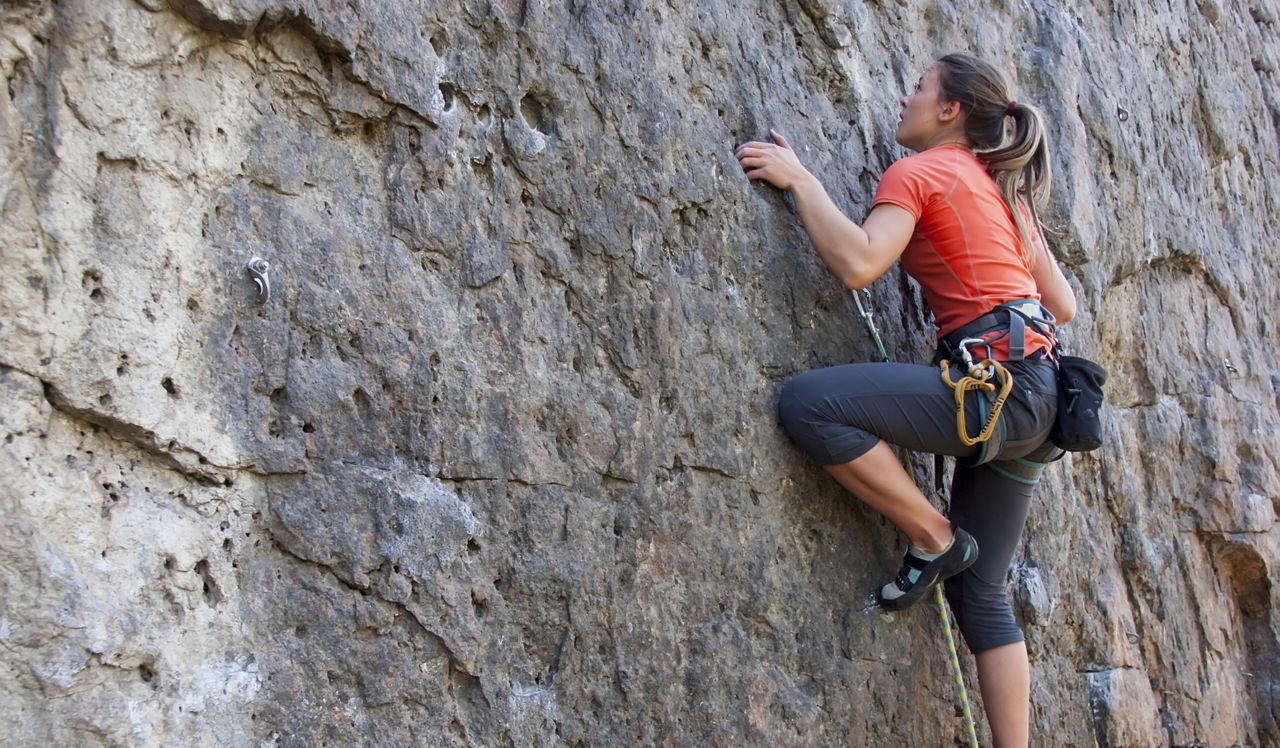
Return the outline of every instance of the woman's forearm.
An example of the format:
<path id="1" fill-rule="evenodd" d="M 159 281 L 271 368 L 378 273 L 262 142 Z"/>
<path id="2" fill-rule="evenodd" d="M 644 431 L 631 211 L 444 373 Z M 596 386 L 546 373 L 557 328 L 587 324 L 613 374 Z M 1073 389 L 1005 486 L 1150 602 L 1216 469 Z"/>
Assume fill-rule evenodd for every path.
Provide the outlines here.
<path id="1" fill-rule="evenodd" d="M 750 180 L 761 179 L 780 189 L 790 191 L 807 233 L 824 264 L 850 289 L 860 289 L 870 284 L 892 264 L 905 248 L 914 228 L 915 218 L 906 209 L 889 205 L 876 206 L 862 226 L 846 217 L 830 198 L 823 186 L 800 162 L 794 151 L 781 134 L 770 130 L 774 143 L 751 141 L 740 146 L 735 154 Z"/>
<path id="2" fill-rule="evenodd" d="M 870 264 L 866 258 L 870 250 L 868 235 L 864 229 L 845 215 L 835 204 L 817 178 L 811 175 L 792 184 L 791 190 L 796 207 L 810 240 L 822 261 L 848 288 L 855 289 L 869 285 L 879 273 L 870 276 Z"/>

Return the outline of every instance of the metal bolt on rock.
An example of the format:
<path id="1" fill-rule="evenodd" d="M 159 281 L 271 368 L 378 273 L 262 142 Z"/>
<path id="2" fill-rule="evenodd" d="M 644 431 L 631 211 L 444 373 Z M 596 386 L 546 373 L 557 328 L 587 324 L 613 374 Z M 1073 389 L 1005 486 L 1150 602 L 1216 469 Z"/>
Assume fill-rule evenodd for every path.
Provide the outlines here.
<path id="1" fill-rule="evenodd" d="M 269 300 L 270 292 L 268 273 L 270 266 L 269 262 L 262 258 L 255 256 L 248 262 L 246 267 L 258 289 L 258 298 L 259 302 L 264 304 Z"/>

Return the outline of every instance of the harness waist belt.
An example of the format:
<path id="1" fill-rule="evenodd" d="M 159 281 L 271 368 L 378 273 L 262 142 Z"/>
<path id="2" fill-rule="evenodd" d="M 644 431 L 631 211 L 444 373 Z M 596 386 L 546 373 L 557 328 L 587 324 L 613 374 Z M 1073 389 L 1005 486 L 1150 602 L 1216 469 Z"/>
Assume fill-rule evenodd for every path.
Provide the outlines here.
<path id="1" fill-rule="evenodd" d="M 1024 359 L 1026 349 L 1025 332 L 1028 322 L 1039 332 L 1053 339 L 1055 320 L 1052 314 L 1038 301 L 1033 299 L 1021 299 L 1002 304 L 985 314 L 943 337 L 940 342 L 949 351 L 957 350 L 961 341 L 970 338 L 980 338 L 992 332 L 1006 331 L 1009 339 L 1009 361 L 1020 361 Z M 993 342 L 1005 336 L 998 336 L 988 342 Z"/>

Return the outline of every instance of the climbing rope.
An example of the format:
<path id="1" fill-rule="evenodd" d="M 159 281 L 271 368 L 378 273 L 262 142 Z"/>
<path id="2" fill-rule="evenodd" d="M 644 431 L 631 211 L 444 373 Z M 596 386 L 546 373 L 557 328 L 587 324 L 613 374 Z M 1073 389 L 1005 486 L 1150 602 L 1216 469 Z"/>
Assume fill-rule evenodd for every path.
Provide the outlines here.
<path id="1" fill-rule="evenodd" d="M 936 605 L 938 609 L 968 740 L 971 748 L 977 748 L 978 744 L 974 722 L 957 650 L 951 628 L 941 584 L 935 584 L 934 589 Z M 1002 391 L 980 435 L 979 442 L 989 439 L 1001 407 L 1011 388 L 1012 378 L 1004 368 L 997 363 L 988 359 L 982 363 L 981 368 L 991 364 L 996 371 L 1003 372 Z M 970 374 L 955 385 L 951 384 L 947 362 L 943 362 L 943 379 L 955 390 L 958 404 L 958 427 L 962 439 L 968 439 L 963 420 L 963 393 L 974 388 L 964 384 L 969 389 L 961 390 L 957 386 L 971 379 L 978 380 L 973 370 L 974 366 L 966 348 L 962 344 L 961 352 L 969 360 Z M 852 293 L 859 312 L 883 362 L 890 363 L 889 359 L 870 313 L 864 306 L 856 289 Z M 899 456 L 907 472 L 911 475 L 910 453 L 904 449 Z M 983 377 L 976 387 L 987 392 L 994 391 L 994 385 L 988 382 L 989 377 Z M 870 304 L 870 294 L 864 288 L 863 293 L 867 294 Z M 984 369 L 977 373 L 987 373 Z"/>
<path id="2" fill-rule="evenodd" d="M 934 584 L 935 600 L 938 608 L 945 641 L 949 653 L 953 676 L 959 696 L 963 720 L 970 746 L 975 748 L 979 745 L 976 736 L 975 723 L 966 690 L 957 650 L 951 628 L 941 584 Z"/>

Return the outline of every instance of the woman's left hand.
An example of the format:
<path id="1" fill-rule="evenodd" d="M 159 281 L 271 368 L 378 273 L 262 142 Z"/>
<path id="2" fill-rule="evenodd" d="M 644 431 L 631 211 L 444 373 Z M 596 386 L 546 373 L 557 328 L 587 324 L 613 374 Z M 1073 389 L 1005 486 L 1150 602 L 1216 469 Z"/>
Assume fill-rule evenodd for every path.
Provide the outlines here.
<path id="1" fill-rule="evenodd" d="M 782 135 L 771 129 L 770 133 L 773 143 L 751 141 L 740 145 L 734 154 L 750 180 L 761 179 L 780 189 L 791 190 L 800 180 L 813 178 L 811 173 L 801 164 L 794 150 Z"/>

